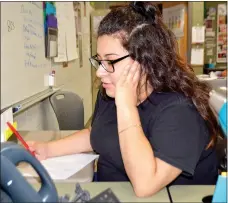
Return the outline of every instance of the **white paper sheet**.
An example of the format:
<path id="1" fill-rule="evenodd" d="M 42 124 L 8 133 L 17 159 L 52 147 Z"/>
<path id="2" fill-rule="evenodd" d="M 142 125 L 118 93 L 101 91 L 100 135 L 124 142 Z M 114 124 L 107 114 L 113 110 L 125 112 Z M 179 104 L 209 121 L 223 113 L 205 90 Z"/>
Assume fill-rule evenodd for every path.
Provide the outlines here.
<path id="1" fill-rule="evenodd" d="M 193 48 L 191 52 L 191 64 L 194 65 L 203 65 L 204 63 L 204 49 L 202 48 Z"/>
<path id="2" fill-rule="evenodd" d="M 78 58 L 77 47 L 76 30 L 75 21 L 75 17 L 73 5 L 73 2 L 66 2 L 64 3 L 68 3 L 66 7 L 66 11 L 65 11 L 67 14 L 66 18 L 67 20 L 66 24 L 67 26 L 67 33 L 66 31 L 67 37 L 67 41 L 66 39 L 67 47 L 67 53 L 68 61 L 70 61 Z"/>
<path id="3" fill-rule="evenodd" d="M 67 61 L 67 57 L 66 42 L 66 35 L 65 30 L 66 32 L 66 27 L 65 23 L 66 23 L 64 12 L 65 12 L 64 5 L 65 5 L 64 2 L 56 2 L 56 14 L 58 25 L 58 56 L 54 58 L 54 62 L 62 62 Z"/>
<path id="4" fill-rule="evenodd" d="M 76 154 L 58 157 L 52 158 L 45 160 L 41 161 L 42 164 L 45 168 L 53 180 L 63 180 L 67 179 L 82 169 L 93 161 L 99 157 L 99 155 L 91 154 L 85 154 L 81 153 L 83 154 Z M 23 175 L 25 176 L 29 176 L 36 177 L 37 175 L 33 169 L 30 165 L 25 165 L 27 166 L 19 167 L 19 168 Z"/>
<path id="5" fill-rule="evenodd" d="M 64 62 L 72 60 L 78 58 L 78 55 L 76 45 L 76 37 L 75 18 L 74 13 L 73 2 L 56 2 L 56 13 L 58 24 L 58 57 L 54 57 L 54 62 Z"/>
<path id="6" fill-rule="evenodd" d="M 7 124 L 5 123 L 10 122 L 12 125 L 13 123 L 13 115 L 12 108 L 10 108 L 8 109 L 1 114 L 1 142 L 7 141 L 5 139 L 5 135 L 4 133 L 8 128 Z"/>
<path id="7" fill-rule="evenodd" d="M 192 43 L 203 43 L 205 40 L 205 26 L 196 26 L 192 27 Z"/>

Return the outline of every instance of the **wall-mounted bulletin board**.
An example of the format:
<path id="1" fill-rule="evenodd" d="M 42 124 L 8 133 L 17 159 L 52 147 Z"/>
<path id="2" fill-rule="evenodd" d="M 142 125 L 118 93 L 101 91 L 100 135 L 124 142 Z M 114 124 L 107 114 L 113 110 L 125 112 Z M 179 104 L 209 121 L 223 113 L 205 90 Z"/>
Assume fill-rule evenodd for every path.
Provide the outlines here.
<path id="1" fill-rule="evenodd" d="M 204 2 L 204 8 L 205 14 L 204 12 L 205 26 L 205 51 L 204 56 L 205 60 L 204 63 L 207 64 L 214 64 L 216 70 L 222 70 L 226 69 L 227 55 L 227 3 L 223 2 Z"/>
<path id="2" fill-rule="evenodd" d="M 226 63 L 227 59 L 227 5 L 225 4 L 218 4 L 217 11 L 217 63 Z"/>
<path id="3" fill-rule="evenodd" d="M 216 7 L 207 7 L 205 13 L 206 11 L 205 25 L 206 29 L 205 30 L 205 63 L 208 64 L 215 63 L 216 61 L 215 57 L 214 57 L 216 53 L 216 12 Z"/>

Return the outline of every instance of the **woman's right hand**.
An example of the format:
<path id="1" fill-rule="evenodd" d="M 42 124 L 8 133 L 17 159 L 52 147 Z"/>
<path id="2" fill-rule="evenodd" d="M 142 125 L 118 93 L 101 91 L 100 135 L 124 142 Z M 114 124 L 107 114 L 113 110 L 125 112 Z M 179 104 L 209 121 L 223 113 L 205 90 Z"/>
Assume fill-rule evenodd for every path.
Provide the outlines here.
<path id="1" fill-rule="evenodd" d="M 48 148 L 48 142 L 44 142 L 32 141 L 27 141 L 27 143 L 31 151 L 35 152 L 35 155 L 37 159 L 41 161 L 42 160 L 44 160 L 48 158 L 49 157 Z"/>

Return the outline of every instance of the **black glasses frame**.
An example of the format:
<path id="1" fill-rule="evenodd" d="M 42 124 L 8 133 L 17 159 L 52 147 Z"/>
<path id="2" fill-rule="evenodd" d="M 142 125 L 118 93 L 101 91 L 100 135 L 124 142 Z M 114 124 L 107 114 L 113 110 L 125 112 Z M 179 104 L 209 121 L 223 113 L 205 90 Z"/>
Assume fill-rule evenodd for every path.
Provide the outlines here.
<path id="1" fill-rule="evenodd" d="M 97 55 L 95 55 L 90 58 L 89 59 L 92 65 L 94 66 L 91 60 L 93 59 L 93 60 L 97 61 L 99 65 L 102 65 L 102 66 L 106 71 L 111 73 L 115 72 L 114 64 L 130 56 L 131 55 L 126 55 L 117 59 L 113 60 L 101 60 L 97 59 Z M 102 63 L 102 61 L 107 61 L 112 65 L 113 71 L 108 71 L 104 65 Z M 97 69 L 96 66 L 95 68 Z"/>

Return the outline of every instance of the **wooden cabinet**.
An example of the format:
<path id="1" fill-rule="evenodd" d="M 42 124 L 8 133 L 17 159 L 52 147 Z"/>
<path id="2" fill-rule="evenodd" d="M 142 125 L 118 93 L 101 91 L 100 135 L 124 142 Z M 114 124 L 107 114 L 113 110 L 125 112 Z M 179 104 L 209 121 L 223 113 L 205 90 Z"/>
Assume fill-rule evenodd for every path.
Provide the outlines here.
<path id="1" fill-rule="evenodd" d="M 181 2 L 161 2 L 162 6 L 162 10 L 166 8 L 170 8 L 179 5 L 183 5 L 185 6 L 184 21 L 184 36 L 177 39 L 179 48 L 179 51 L 182 58 L 186 61 L 187 61 L 187 54 L 188 48 L 187 50 L 188 42 L 187 44 L 188 40 L 188 14 L 187 16 L 188 8 L 188 2 L 184 2 L 179 1 Z"/>

